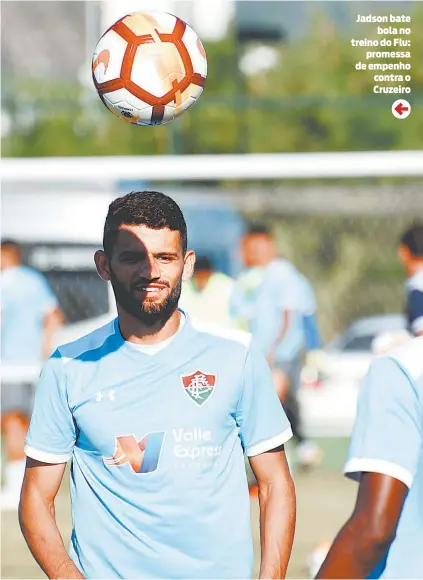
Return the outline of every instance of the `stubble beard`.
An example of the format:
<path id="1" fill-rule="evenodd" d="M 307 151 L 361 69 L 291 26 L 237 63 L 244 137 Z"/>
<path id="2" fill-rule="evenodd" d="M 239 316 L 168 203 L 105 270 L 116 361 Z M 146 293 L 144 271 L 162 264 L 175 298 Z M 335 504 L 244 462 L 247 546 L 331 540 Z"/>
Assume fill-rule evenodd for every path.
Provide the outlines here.
<path id="1" fill-rule="evenodd" d="M 182 279 L 174 286 L 163 300 L 159 302 L 145 297 L 142 299 L 136 297 L 133 290 L 127 290 L 112 271 L 110 271 L 110 280 L 117 304 L 126 312 L 141 322 L 145 325 L 150 327 L 162 325 L 170 318 L 177 308 L 181 293 L 182 287 Z"/>

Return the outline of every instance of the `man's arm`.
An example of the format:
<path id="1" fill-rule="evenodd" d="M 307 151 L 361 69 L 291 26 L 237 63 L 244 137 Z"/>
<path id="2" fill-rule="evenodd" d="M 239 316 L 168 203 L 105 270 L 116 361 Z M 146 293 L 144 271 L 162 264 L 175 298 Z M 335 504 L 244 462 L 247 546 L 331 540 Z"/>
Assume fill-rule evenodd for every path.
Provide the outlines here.
<path id="1" fill-rule="evenodd" d="M 258 483 L 259 490 L 262 560 L 260 578 L 284 579 L 292 547 L 295 523 L 295 491 L 287 463 L 283 446 L 292 436 L 291 426 L 275 391 L 270 369 L 263 355 L 257 347 L 250 345 L 247 352 L 243 372 L 243 387 L 236 414 L 236 421 L 239 428 L 240 439 Z"/>
<path id="2" fill-rule="evenodd" d="M 19 520 L 22 532 L 30 550 L 36 560 L 47 576 L 51 579 L 65 578 L 70 579 L 75 578 L 79 579 L 84 578 L 69 556 L 64 545 L 62 537 L 56 523 L 54 501 L 62 480 L 66 465 L 65 463 L 55 464 L 44 463 L 28 458 L 22 490 L 19 508 Z"/>
<path id="3" fill-rule="evenodd" d="M 260 579 L 281 579 L 285 577 L 291 553 L 295 528 L 296 506 L 295 489 L 286 459 L 284 447 L 282 446 L 250 458 L 250 464 L 258 482 L 260 511 L 261 564 L 260 571 Z"/>
<path id="4" fill-rule="evenodd" d="M 326 559 L 316 577 L 318 579 L 351 579 L 368 577 L 385 555 L 394 539 L 398 522 L 408 489 L 404 483 L 392 477 L 377 473 L 364 473 L 361 479 L 356 506 L 351 517 L 340 531 L 333 544 Z"/>
<path id="5" fill-rule="evenodd" d="M 360 481 L 357 503 L 353 515 L 341 531 L 319 573 L 317 578 L 365 578 L 384 562 L 384 557 L 395 537 L 397 526 L 408 489 L 413 485 L 413 478 L 417 472 L 421 453 L 422 438 L 421 407 L 413 376 L 419 376 L 421 365 L 421 343 L 414 340 L 389 355 L 376 358 L 371 365 L 360 392 L 355 423 L 352 436 L 349 454 L 344 470 L 345 474 Z"/>
<path id="6" fill-rule="evenodd" d="M 282 315 L 282 322 L 279 334 L 278 335 L 269 352 L 266 357 L 269 365 L 273 368 L 275 360 L 277 350 L 279 346 L 285 337 L 288 331 L 291 321 L 291 317 L 292 315 L 290 310 L 284 308 Z"/>
<path id="7" fill-rule="evenodd" d="M 62 313 L 59 308 L 55 308 L 44 315 L 43 324 L 42 352 L 42 353 L 45 358 L 48 358 L 54 349 L 53 340 L 55 335 L 63 324 L 64 321 Z"/>

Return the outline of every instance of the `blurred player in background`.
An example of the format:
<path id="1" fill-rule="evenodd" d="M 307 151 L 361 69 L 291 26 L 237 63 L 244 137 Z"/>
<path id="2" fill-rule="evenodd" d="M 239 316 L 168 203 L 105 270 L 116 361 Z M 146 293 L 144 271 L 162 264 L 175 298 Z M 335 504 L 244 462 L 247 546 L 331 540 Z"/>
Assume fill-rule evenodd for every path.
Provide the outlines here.
<path id="1" fill-rule="evenodd" d="M 52 342 L 54 335 L 62 324 L 62 316 L 55 296 L 43 275 L 31 268 L 22 264 L 20 247 L 16 242 L 4 239 L 1 243 L 1 359 L 2 367 L 14 368 L 16 380 L 7 382 L 7 372 L 3 380 L 1 389 L 2 433 L 4 437 L 5 458 L 8 462 L 5 468 L 4 481 L 1 496 L 2 509 L 17 509 L 25 467 L 24 438 L 28 429 L 33 397 L 32 383 L 25 379 L 25 370 L 29 367 L 41 367 L 42 361 L 50 355 L 53 347 Z M 19 379 L 19 373 L 23 378 Z"/>
<path id="2" fill-rule="evenodd" d="M 295 493 L 283 445 L 292 435 L 290 425 L 275 393 L 270 370 L 262 353 L 251 344 L 249 334 L 196 322 L 178 308 L 182 282 L 192 275 L 195 253 L 187 249 L 187 228 L 179 206 L 170 198 L 158 192 L 135 192 L 112 202 L 105 222 L 103 248 L 94 255 L 99 275 L 113 286 L 119 317 L 76 342 L 59 347 L 43 368 L 37 390 L 35 404 L 25 448 L 28 459 L 20 506 L 21 529 L 35 558 L 49 578 L 252 578 L 253 554 L 250 521 L 250 505 L 242 453 L 245 449 L 258 482 L 260 497 L 261 544 L 261 578 L 285 578 L 292 545 L 295 522 Z M 65 471 L 66 462 L 72 458 L 71 488 L 73 532 L 68 556 L 55 520 L 54 502 Z"/>
<path id="3" fill-rule="evenodd" d="M 400 579 L 422 578 L 423 566 L 423 337 L 418 337 L 374 360 L 360 392 L 357 416 L 345 470 L 346 475 L 360 482 L 357 501 L 353 514 L 337 536 L 316 578 L 396 578 Z"/>
<path id="4" fill-rule="evenodd" d="M 276 243 L 265 226 L 257 225 L 250 228 L 242 240 L 242 252 L 245 269 L 237 281 L 231 300 L 232 315 L 252 333 L 254 339 L 264 353 L 272 369 L 276 390 L 289 418 L 297 444 L 298 464 L 303 468 L 319 464 L 321 454 L 315 443 L 306 439 L 301 431 L 298 395 L 305 352 L 310 349 L 317 352 L 320 347 L 320 339 L 315 318 L 316 306 L 313 289 L 307 279 L 287 260 L 277 256 Z"/>
<path id="5" fill-rule="evenodd" d="M 416 336 L 423 335 L 423 224 L 416 224 L 406 231 L 400 240 L 399 251 L 399 256 L 404 266 L 409 277 L 406 283 L 407 305 L 407 315 L 409 331 Z"/>
<path id="6" fill-rule="evenodd" d="M 196 259 L 194 274 L 191 279 L 187 281 L 183 284 L 180 304 L 181 308 L 187 312 L 193 317 L 228 328 L 235 328 L 236 326 L 230 315 L 230 298 L 232 294 L 234 286 L 234 280 L 229 276 L 221 272 L 215 271 L 211 260 L 205 256 L 201 256 Z"/>

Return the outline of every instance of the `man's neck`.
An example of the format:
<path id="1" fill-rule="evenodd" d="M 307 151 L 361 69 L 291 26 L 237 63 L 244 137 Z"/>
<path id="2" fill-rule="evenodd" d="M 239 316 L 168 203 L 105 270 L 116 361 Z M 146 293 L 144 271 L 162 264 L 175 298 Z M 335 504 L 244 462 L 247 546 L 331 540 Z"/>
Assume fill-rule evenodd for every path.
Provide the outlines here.
<path id="1" fill-rule="evenodd" d="M 409 267 L 409 272 L 408 272 L 410 277 L 423 270 L 423 260 L 413 260 Z"/>
<path id="2" fill-rule="evenodd" d="M 21 263 L 19 262 L 14 262 L 12 263 L 2 264 L 2 266 L 1 271 L 6 272 L 4 271 L 10 270 L 17 267 L 21 265 Z"/>
<path id="3" fill-rule="evenodd" d="M 206 287 L 210 281 L 212 274 L 208 274 L 210 275 L 196 276 L 191 279 L 195 288 L 198 292 L 202 292 Z"/>
<path id="4" fill-rule="evenodd" d="M 159 321 L 156 325 L 150 326 L 145 324 L 140 320 L 129 314 L 119 306 L 117 307 L 118 313 L 119 327 L 122 335 L 125 340 L 133 343 L 147 345 L 157 344 L 166 340 L 173 336 L 179 330 L 181 319 L 181 314 L 177 308 L 173 314 L 165 323 Z"/>
<path id="5" fill-rule="evenodd" d="M 270 257 L 272 258 L 264 259 L 258 263 L 252 264 L 248 267 L 252 269 L 255 268 L 266 268 L 272 263 L 275 258 L 276 257 Z"/>

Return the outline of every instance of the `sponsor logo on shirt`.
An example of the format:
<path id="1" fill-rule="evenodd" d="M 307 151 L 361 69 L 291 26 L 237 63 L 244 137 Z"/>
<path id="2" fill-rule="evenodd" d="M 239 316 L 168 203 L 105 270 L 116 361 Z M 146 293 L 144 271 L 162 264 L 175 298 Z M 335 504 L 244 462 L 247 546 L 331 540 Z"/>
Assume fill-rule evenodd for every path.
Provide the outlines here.
<path id="1" fill-rule="evenodd" d="M 109 467 L 119 467 L 129 463 L 134 472 L 143 474 L 153 472 L 157 469 L 164 438 L 166 432 L 155 432 L 146 434 L 141 440 L 137 440 L 135 435 L 127 435 L 117 436 L 115 440 L 115 451 L 112 457 L 103 457 L 104 464 Z"/>
<path id="2" fill-rule="evenodd" d="M 172 434 L 175 442 L 174 451 L 174 455 L 179 458 L 196 460 L 197 459 L 201 459 L 205 460 L 219 456 L 221 452 L 221 446 L 216 446 L 211 444 L 212 440 L 212 435 L 211 431 L 199 428 L 195 428 L 192 430 L 181 429 L 172 429 Z"/>
<path id="3" fill-rule="evenodd" d="M 185 391 L 192 400 L 199 405 L 204 404 L 206 400 L 210 397 L 214 390 L 216 385 L 216 375 L 212 374 L 207 374 L 197 369 L 197 371 L 191 375 L 181 376 L 181 380 Z"/>

